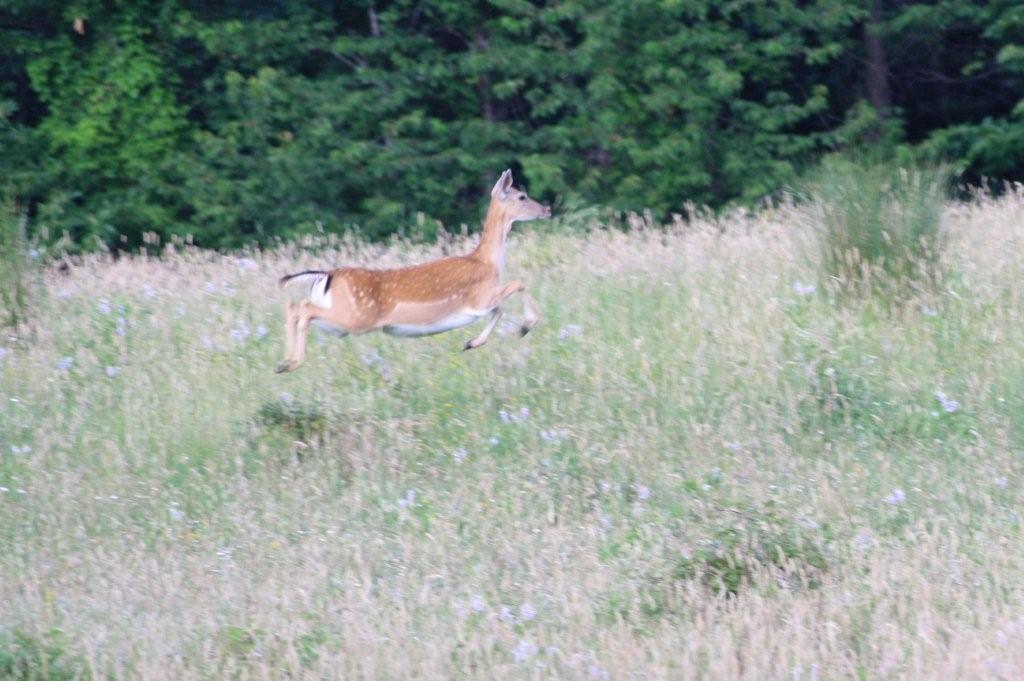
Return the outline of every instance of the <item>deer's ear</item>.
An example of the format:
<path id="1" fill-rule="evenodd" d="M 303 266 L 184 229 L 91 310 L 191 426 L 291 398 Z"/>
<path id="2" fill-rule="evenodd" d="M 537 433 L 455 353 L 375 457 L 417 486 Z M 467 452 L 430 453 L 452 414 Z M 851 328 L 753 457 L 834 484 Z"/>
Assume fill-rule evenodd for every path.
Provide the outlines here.
<path id="1" fill-rule="evenodd" d="M 491 193 L 493 197 L 505 198 L 512 185 L 512 176 L 511 169 L 506 169 L 502 174 L 494 186 Z"/>

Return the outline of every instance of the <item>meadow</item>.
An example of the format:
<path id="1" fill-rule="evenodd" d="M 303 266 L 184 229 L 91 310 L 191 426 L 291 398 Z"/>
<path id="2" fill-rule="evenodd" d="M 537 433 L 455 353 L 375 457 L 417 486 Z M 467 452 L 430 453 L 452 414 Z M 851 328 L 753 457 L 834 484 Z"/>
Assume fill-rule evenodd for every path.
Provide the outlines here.
<path id="1" fill-rule="evenodd" d="M 637 219 L 630 230 L 556 230 L 540 222 L 514 229 L 506 276 L 523 279 L 541 306 L 542 322 L 523 340 L 515 333 L 519 302 L 486 347 L 460 352 L 477 327 L 423 339 L 311 336 L 308 363 L 290 375 L 273 374 L 284 347 L 278 275 L 299 269 L 358 264 L 399 265 L 466 249 L 462 238 L 430 246 L 322 240 L 227 255 L 178 246 L 159 258 L 84 256 L 65 273 L 49 268 L 36 285 L 32 325 L 4 339 L 0 353 L 0 678 L 272 679 L 276 678 L 843 679 L 1016 679 L 1024 677 L 1024 542 L 1020 514 L 1024 465 L 1024 191 L 982 196 L 942 208 L 941 282 L 888 295 L 843 291 L 827 278 L 813 243 L 820 215 L 811 206 L 789 204 L 656 226 Z"/>

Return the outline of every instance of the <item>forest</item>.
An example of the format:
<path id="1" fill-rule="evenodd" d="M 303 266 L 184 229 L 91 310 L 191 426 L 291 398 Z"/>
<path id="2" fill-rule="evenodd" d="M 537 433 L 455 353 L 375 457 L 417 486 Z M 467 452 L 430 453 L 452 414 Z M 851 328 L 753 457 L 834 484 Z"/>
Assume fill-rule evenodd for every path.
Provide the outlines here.
<path id="1" fill-rule="evenodd" d="M 213 249 L 270 243 L 308 233 L 354 233 L 367 240 L 477 228 L 486 191 L 499 171 L 509 166 L 531 194 L 565 212 L 588 206 L 621 212 L 648 210 L 660 220 L 695 206 L 752 205 L 795 184 L 831 153 L 882 154 L 919 162 L 948 162 L 966 183 L 1024 180 L 1024 5 L 1017 0 L 907 2 L 895 0 L 716 1 L 708 0 L 581 0 L 225 2 L 77 0 L 0 0 L 0 194 L 26 214 L 35 239 L 63 242 L 68 249 L 129 248 L 179 237 Z"/>

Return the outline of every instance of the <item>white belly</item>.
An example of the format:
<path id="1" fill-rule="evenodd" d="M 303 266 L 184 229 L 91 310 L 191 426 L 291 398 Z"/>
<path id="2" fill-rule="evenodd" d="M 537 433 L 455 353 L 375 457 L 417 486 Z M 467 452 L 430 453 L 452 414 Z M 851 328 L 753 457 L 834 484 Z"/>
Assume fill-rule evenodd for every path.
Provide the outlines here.
<path id="1" fill-rule="evenodd" d="M 468 325 L 484 316 L 487 312 L 466 311 L 453 314 L 430 324 L 403 324 L 384 326 L 381 330 L 387 334 L 395 336 L 410 337 L 432 335 Z"/>
<path id="2" fill-rule="evenodd" d="M 343 337 L 348 335 L 348 331 L 342 327 L 331 323 L 322 319 L 313 319 L 310 323 L 320 331 L 334 336 Z"/>

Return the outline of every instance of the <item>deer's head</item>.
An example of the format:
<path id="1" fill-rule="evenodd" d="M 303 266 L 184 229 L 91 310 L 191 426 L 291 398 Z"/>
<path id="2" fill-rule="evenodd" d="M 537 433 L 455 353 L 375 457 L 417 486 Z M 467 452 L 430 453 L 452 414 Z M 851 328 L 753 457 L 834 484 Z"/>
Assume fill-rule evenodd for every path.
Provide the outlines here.
<path id="1" fill-rule="evenodd" d="M 525 191 L 514 188 L 512 184 L 513 180 L 511 170 L 507 169 L 502 174 L 494 186 L 491 193 L 491 201 L 492 209 L 498 208 L 504 216 L 506 224 L 510 227 L 513 222 L 549 218 L 551 214 L 551 209 L 528 197 Z"/>

